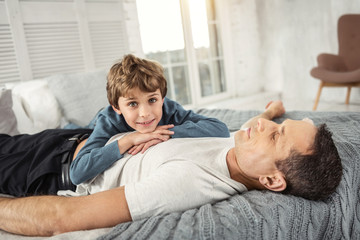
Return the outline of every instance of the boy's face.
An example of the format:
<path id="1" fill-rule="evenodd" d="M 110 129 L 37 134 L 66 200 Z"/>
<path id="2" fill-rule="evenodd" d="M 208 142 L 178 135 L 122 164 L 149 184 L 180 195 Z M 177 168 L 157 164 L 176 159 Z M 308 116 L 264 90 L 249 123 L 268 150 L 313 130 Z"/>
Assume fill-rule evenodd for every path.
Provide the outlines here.
<path id="1" fill-rule="evenodd" d="M 141 133 L 148 133 L 154 131 L 162 117 L 162 108 L 164 99 L 162 97 L 159 88 L 154 92 L 143 92 L 138 87 L 129 91 L 126 97 L 120 97 L 118 101 L 119 109 L 112 108 L 119 114 L 122 114 L 127 124 L 131 127 L 137 131 Z"/>
<path id="2" fill-rule="evenodd" d="M 246 175 L 252 178 L 257 179 L 262 176 L 271 175 L 280 171 L 276 169 L 275 161 L 286 159 L 289 156 L 292 149 L 304 154 L 310 153 L 309 148 L 313 144 L 317 129 L 313 124 L 307 121 L 286 120 L 280 124 L 262 118 L 258 120 L 256 127 L 255 125 L 245 131 L 238 131 L 235 135 L 235 149 L 237 161 L 240 168 Z"/>

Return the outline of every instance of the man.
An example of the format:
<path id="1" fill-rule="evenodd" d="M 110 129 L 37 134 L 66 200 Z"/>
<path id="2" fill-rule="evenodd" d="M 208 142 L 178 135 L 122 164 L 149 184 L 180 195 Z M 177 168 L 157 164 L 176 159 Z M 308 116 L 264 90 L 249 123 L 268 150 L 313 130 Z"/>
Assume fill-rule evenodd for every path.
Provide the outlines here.
<path id="1" fill-rule="evenodd" d="M 279 125 L 269 120 L 282 115 L 285 111 L 281 102 L 277 101 L 270 104 L 264 113 L 251 119 L 243 125 L 241 130 L 234 134 L 235 147 L 224 147 L 223 161 L 219 160 L 218 167 L 222 164 L 226 167 L 226 171 L 220 169 L 216 174 L 214 169 L 196 165 L 196 171 L 186 173 L 189 178 L 198 171 L 209 172 L 210 177 L 217 183 L 212 185 L 215 190 L 207 199 L 202 192 L 202 187 L 209 188 L 207 181 L 196 180 L 192 189 L 197 188 L 200 193 L 182 191 L 182 195 L 173 188 L 165 189 L 169 192 L 155 192 L 149 193 L 147 200 L 153 204 L 152 198 L 159 199 L 156 195 L 167 196 L 173 189 L 176 193 L 170 198 L 158 203 L 159 212 L 152 212 L 163 214 L 173 210 L 184 210 L 198 206 L 207 202 L 224 199 L 240 191 L 256 189 L 268 189 L 272 191 L 288 193 L 312 199 L 323 199 L 334 191 L 339 183 L 342 173 L 340 158 L 329 133 L 323 125 L 317 128 L 308 120 L 297 121 L 287 120 Z M 51 235 L 64 232 L 113 226 L 119 223 L 140 219 L 142 210 L 131 195 L 131 191 L 136 192 L 136 187 L 131 186 L 146 183 L 141 178 L 139 182 L 133 183 L 129 182 L 124 185 L 104 191 L 100 188 L 92 195 L 76 197 L 42 196 L 12 199 L 0 198 L 0 228 L 10 232 L 28 235 Z M 181 175 L 182 165 L 186 170 L 197 161 L 173 156 L 171 161 L 159 164 L 159 168 L 149 175 L 150 177 L 159 170 L 160 175 L 168 173 L 167 169 L 175 168 L 173 176 L 174 180 L 158 184 L 163 186 L 172 185 L 187 180 Z M 97 181 L 101 183 L 106 177 L 106 171 L 103 176 L 87 184 L 86 190 L 98 186 Z M 163 143 L 152 147 L 144 155 L 161 147 Z M 177 208 L 179 198 L 187 199 L 184 204 Z M 201 153 L 195 152 L 195 158 L 200 157 Z M 125 173 L 128 163 L 121 168 Z M 149 171 L 141 166 L 139 171 Z M 180 140 L 168 140 L 167 144 Z M 168 207 L 174 200 L 175 206 Z M 144 210 L 146 218 L 149 211 Z M 129 164 L 135 163 L 129 158 Z M 140 199 L 140 205 L 145 203 Z M 208 160 L 213 164 L 212 158 Z"/>

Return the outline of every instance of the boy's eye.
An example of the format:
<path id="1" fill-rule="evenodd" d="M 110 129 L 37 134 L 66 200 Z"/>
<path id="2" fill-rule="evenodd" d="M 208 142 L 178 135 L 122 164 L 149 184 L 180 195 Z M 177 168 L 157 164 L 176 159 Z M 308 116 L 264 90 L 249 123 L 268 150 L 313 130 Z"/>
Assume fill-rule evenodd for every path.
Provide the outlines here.
<path id="1" fill-rule="evenodd" d="M 132 102 L 128 103 L 128 106 L 132 107 L 136 107 L 137 105 L 137 103 L 135 102 Z"/>
<path id="2" fill-rule="evenodd" d="M 154 103 L 158 100 L 156 98 L 152 98 L 150 99 L 149 100 L 150 103 Z"/>

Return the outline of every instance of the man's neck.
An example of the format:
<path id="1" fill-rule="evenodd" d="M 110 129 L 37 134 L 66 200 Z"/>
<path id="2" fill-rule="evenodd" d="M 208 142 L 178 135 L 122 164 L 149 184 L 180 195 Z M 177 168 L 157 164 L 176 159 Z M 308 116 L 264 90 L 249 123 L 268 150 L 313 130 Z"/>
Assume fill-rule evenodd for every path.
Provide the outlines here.
<path id="1" fill-rule="evenodd" d="M 265 189 L 263 185 L 257 180 L 259 179 L 252 178 L 246 175 L 241 169 L 238 164 L 235 153 L 235 148 L 231 148 L 228 152 L 226 158 L 226 160 L 229 172 L 232 179 L 241 183 L 245 185 L 248 190 L 250 190 L 259 189 L 257 190 Z"/>

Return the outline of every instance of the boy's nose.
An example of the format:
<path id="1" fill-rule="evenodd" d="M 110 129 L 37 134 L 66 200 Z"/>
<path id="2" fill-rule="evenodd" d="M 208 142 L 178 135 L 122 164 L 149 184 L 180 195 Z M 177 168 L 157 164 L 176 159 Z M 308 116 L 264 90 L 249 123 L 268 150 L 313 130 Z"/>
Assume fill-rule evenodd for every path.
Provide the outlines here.
<path id="1" fill-rule="evenodd" d="M 147 117 L 149 114 L 149 108 L 147 106 L 144 106 L 140 107 L 139 115 L 142 117 Z"/>

